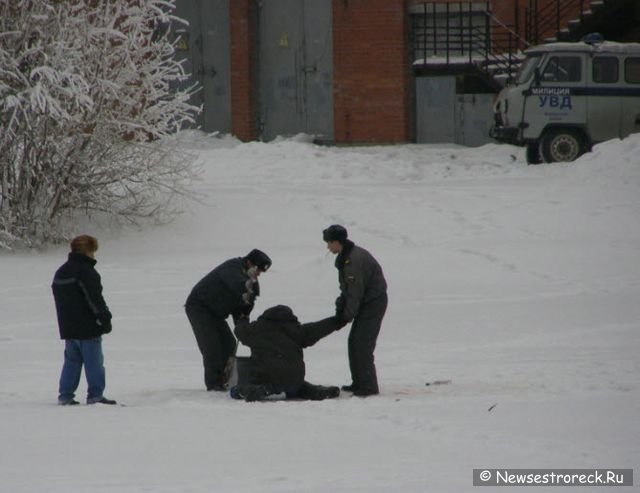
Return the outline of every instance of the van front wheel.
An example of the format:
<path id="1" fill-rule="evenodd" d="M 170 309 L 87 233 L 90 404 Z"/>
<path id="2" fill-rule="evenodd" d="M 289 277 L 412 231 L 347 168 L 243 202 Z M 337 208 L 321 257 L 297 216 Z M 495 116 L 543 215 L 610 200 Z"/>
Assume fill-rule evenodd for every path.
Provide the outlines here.
<path id="1" fill-rule="evenodd" d="M 546 163 L 557 162 L 570 162 L 576 159 L 586 151 L 586 147 L 583 136 L 579 131 L 571 129 L 553 129 L 546 132 L 541 141 L 541 147 L 542 157 Z"/>
<path id="2" fill-rule="evenodd" d="M 527 164 L 532 165 L 542 164 L 542 158 L 540 154 L 539 143 L 535 142 L 533 143 L 527 144 L 526 149 L 525 156 L 526 154 L 526 160 Z"/>

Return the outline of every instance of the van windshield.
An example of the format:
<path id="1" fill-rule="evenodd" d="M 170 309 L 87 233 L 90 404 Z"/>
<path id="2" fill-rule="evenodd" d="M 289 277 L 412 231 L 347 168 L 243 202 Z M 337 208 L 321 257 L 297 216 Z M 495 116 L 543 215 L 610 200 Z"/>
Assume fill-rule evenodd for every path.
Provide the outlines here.
<path id="1" fill-rule="evenodd" d="M 515 84 L 522 84 L 528 81 L 532 75 L 535 69 L 538 65 L 540 60 L 540 55 L 533 56 L 528 56 L 522 64 L 515 78 Z"/>

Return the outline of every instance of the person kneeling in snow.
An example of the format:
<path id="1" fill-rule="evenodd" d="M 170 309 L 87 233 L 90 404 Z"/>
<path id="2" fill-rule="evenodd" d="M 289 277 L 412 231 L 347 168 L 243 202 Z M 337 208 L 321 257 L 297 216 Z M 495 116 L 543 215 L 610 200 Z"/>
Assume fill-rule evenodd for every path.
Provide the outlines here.
<path id="1" fill-rule="evenodd" d="M 238 384 L 230 390 L 231 397 L 248 401 L 262 400 L 271 395 L 284 393 L 287 398 L 310 400 L 320 400 L 339 397 L 340 388 L 315 385 L 305 381 L 305 365 L 303 357 L 303 348 L 311 346 L 324 337 L 345 325 L 334 316 L 316 322 L 301 324 L 290 308 L 284 305 L 278 305 L 267 309 L 255 322 L 250 322 L 246 316 L 237 321 L 234 331 L 240 342 L 252 349 L 249 366 L 249 384 Z"/>

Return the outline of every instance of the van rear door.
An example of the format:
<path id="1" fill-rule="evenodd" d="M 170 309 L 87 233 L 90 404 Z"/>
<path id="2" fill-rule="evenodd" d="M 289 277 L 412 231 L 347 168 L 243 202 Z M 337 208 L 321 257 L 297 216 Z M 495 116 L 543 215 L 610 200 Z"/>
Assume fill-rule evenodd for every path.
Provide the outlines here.
<path id="1" fill-rule="evenodd" d="M 621 137 L 625 137 L 632 133 L 640 133 L 640 56 L 627 56 L 624 61 L 624 82 L 626 86 L 622 97 L 623 105 L 621 128 Z"/>
<path id="2" fill-rule="evenodd" d="M 621 68 L 620 57 L 615 54 L 601 54 L 593 57 L 591 61 L 591 69 L 588 75 L 588 100 L 587 119 L 590 138 L 593 143 L 601 142 L 613 138 L 620 137 L 622 104 L 622 94 L 624 83 L 621 77 Z"/>

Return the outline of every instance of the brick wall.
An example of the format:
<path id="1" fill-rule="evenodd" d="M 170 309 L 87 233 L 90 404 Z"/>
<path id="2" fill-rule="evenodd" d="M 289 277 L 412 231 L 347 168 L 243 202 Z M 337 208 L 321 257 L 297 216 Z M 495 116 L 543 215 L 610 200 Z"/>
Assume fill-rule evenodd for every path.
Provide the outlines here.
<path id="1" fill-rule="evenodd" d="M 530 4 L 529 0 L 496 0 L 492 0 L 491 5 L 492 10 L 497 18 L 509 25 L 515 24 L 516 20 L 516 2 L 519 8 L 518 17 L 518 21 L 521 35 L 524 36 L 525 30 L 525 11 Z M 541 13 L 541 17 L 547 17 L 548 22 L 547 26 L 538 33 L 541 41 L 547 38 L 556 36 L 556 25 L 554 16 L 556 0 L 537 0 L 537 7 Z M 566 28 L 570 20 L 579 19 L 580 7 L 580 2 L 574 0 L 569 8 L 565 5 L 559 20 L 560 28 Z M 585 10 L 589 10 L 591 0 L 582 0 L 582 6 Z"/>
<path id="2" fill-rule="evenodd" d="M 231 113 L 232 134 L 243 141 L 255 140 L 257 136 L 256 127 L 256 97 L 255 74 L 256 27 L 254 7 L 255 2 L 251 0 L 232 0 L 230 4 L 230 36 L 231 40 L 230 57 Z"/>
<path id="3" fill-rule="evenodd" d="M 506 52 L 508 47 L 512 49 L 526 49 L 528 45 L 525 40 L 525 9 L 529 4 L 529 0 L 513 0 L 503 1 L 495 0 L 490 3 L 490 8 L 493 14 L 499 21 L 499 23 L 493 23 L 494 44 L 501 52 Z M 507 40 L 506 36 L 510 33 L 514 36 L 511 39 Z M 515 33 L 519 34 L 520 40 L 516 39 Z M 507 26 L 508 30 L 504 28 L 503 24 Z M 509 42 L 509 46 L 505 45 Z"/>
<path id="4" fill-rule="evenodd" d="M 333 0 L 334 110 L 334 138 L 337 143 L 371 143 L 406 142 L 411 140 L 410 109 L 410 88 L 411 82 L 408 52 L 408 21 L 407 0 Z"/>
<path id="5" fill-rule="evenodd" d="M 490 3 L 490 7 L 494 15 L 504 23 L 510 25 L 515 24 L 516 10 L 519 10 L 520 23 L 523 25 L 524 19 L 524 12 L 529 3 L 529 0 L 517 0 L 499 1 L 495 0 Z"/>

